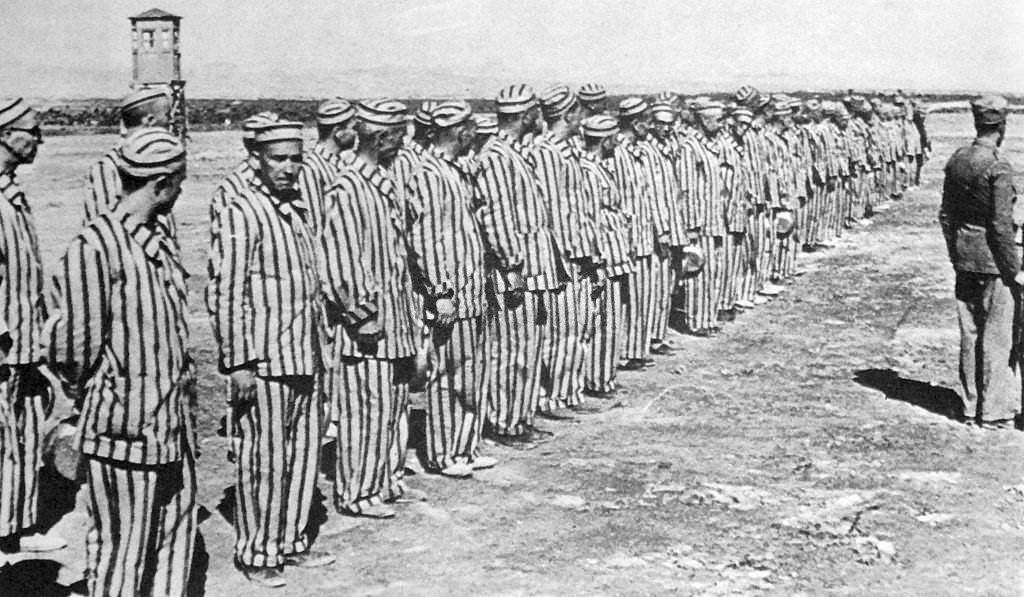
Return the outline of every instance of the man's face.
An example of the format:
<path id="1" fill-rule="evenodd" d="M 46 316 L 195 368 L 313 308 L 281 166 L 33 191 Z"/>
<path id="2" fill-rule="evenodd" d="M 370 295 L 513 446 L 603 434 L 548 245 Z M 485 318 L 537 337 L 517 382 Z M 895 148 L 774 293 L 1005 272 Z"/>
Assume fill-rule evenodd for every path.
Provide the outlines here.
<path id="1" fill-rule="evenodd" d="M 175 174 L 169 175 L 158 182 L 156 194 L 157 209 L 156 210 L 158 214 L 165 215 L 170 214 L 177 200 L 181 193 L 183 183 L 187 176 L 187 171 L 183 169 Z"/>
<path id="2" fill-rule="evenodd" d="M 669 139 L 675 127 L 675 123 L 661 120 L 653 120 L 650 130 L 654 137 L 661 141 Z"/>
<path id="3" fill-rule="evenodd" d="M 336 144 L 343 150 L 352 149 L 355 145 L 357 136 L 355 128 L 357 118 L 351 118 L 347 121 L 339 125 L 335 128 L 334 136 Z"/>
<path id="4" fill-rule="evenodd" d="M 533 106 L 524 113 L 523 120 L 523 128 L 524 134 L 532 133 L 537 134 L 541 133 L 542 129 L 541 124 L 541 110 L 539 106 Z"/>
<path id="5" fill-rule="evenodd" d="M 698 113 L 698 119 L 702 128 L 707 136 L 716 136 L 721 128 L 722 116 L 721 112 L 717 110 L 705 110 Z"/>
<path id="6" fill-rule="evenodd" d="M 381 164 L 386 167 L 392 163 L 403 146 L 405 136 L 405 125 L 399 126 L 392 126 L 379 129 L 374 136 L 378 149 L 378 159 Z"/>
<path id="7" fill-rule="evenodd" d="M 750 123 L 743 121 L 736 121 L 734 130 L 735 134 L 738 138 L 743 138 L 750 129 Z"/>
<path id="8" fill-rule="evenodd" d="M 471 118 L 462 124 L 456 127 L 455 136 L 455 156 L 460 157 L 466 155 L 473 149 L 476 138 L 476 124 Z"/>
<path id="9" fill-rule="evenodd" d="M 614 157 L 615 148 L 619 145 L 620 140 L 619 135 L 610 135 L 602 140 L 600 144 L 600 154 L 602 159 L 610 159 Z"/>
<path id="10" fill-rule="evenodd" d="M 17 120 L 0 134 L 0 138 L 8 147 L 20 163 L 32 163 L 37 155 L 38 148 L 43 142 L 40 119 L 38 113 L 32 110 Z"/>
<path id="11" fill-rule="evenodd" d="M 292 191 L 295 187 L 299 171 L 302 164 L 302 142 L 298 140 L 280 140 L 257 145 L 256 154 L 260 176 L 264 183 L 273 191 L 278 193 Z"/>
<path id="12" fill-rule="evenodd" d="M 635 135 L 638 140 L 645 140 L 648 136 L 650 132 L 650 125 L 648 116 L 645 114 L 635 118 L 632 122 L 631 126 Z"/>

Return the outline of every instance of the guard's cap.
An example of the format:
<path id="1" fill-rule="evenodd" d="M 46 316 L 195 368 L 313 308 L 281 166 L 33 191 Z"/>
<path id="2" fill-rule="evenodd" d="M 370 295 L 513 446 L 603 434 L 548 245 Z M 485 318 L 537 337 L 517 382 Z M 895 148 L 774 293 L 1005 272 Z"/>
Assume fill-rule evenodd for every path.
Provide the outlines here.
<path id="1" fill-rule="evenodd" d="M 22 98 L 14 98 L 16 99 L 0 100 L 0 129 L 7 127 L 15 123 L 27 114 L 32 111 L 32 107 L 27 104 Z"/>
<path id="2" fill-rule="evenodd" d="M 146 127 L 133 132 L 126 137 L 115 152 L 115 163 L 120 171 L 137 178 L 148 178 L 160 175 L 172 174 L 184 168 L 186 161 L 186 149 L 179 139 L 164 129 L 155 127 Z"/>
<path id="3" fill-rule="evenodd" d="M 523 113 L 534 107 L 537 103 L 537 98 L 535 92 L 529 85 L 523 84 L 516 84 L 501 89 L 496 96 L 496 111 L 501 114 L 518 114 Z"/>
<path id="4" fill-rule="evenodd" d="M 472 116 L 472 110 L 470 106 L 467 102 L 459 100 L 453 100 L 440 103 L 432 110 L 431 114 L 434 125 L 440 128 L 446 128 L 459 125 L 469 120 Z"/>
<path id="5" fill-rule="evenodd" d="M 577 94 L 580 101 L 585 103 L 596 102 L 604 100 L 607 98 L 607 91 L 602 85 L 595 83 L 586 83 L 580 87 Z"/>
<path id="6" fill-rule="evenodd" d="M 301 122 L 293 121 L 276 121 L 278 122 L 267 123 L 255 129 L 254 143 L 261 144 L 280 141 L 303 141 L 302 130 L 303 126 Z"/>
<path id="7" fill-rule="evenodd" d="M 406 105 L 393 99 L 372 99 L 359 102 L 357 109 L 357 115 L 362 122 L 382 126 L 404 126 L 407 110 Z"/>
<path id="8" fill-rule="evenodd" d="M 334 98 L 323 101 L 318 107 L 316 114 L 316 120 L 319 125 L 326 126 L 341 124 L 349 120 L 355 116 L 355 107 L 347 100 L 340 98 Z"/>
<path id="9" fill-rule="evenodd" d="M 119 101 L 119 109 L 122 114 L 132 109 L 160 100 L 169 100 L 170 98 L 166 89 L 155 87 L 146 88 L 145 87 L 136 90 L 130 93 Z"/>
<path id="10" fill-rule="evenodd" d="M 541 108 L 545 118 L 555 118 L 569 111 L 576 103 L 577 97 L 567 85 L 555 85 L 544 90 L 540 95 L 539 99 L 541 104 Z"/>
<path id="11" fill-rule="evenodd" d="M 633 96 L 622 100 L 619 104 L 618 111 L 618 115 L 621 117 L 632 117 L 642 115 L 648 108 L 648 104 L 642 98 Z"/>
<path id="12" fill-rule="evenodd" d="M 998 124 L 1006 120 L 1008 108 L 1008 102 L 1004 97 L 997 95 L 983 95 L 976 98 L 971 101 L 971 109 L 976 123 L 983 124 Z"/>
<path id="13" fill-rule="evenodd" d="M 595 115 L 584 119 L 581 124 L 581 129 L 584 135 L 593 138 L 606 138 L 618 134 L 619 130 L 618 122 L 613 117 L 606 115 Z"/>

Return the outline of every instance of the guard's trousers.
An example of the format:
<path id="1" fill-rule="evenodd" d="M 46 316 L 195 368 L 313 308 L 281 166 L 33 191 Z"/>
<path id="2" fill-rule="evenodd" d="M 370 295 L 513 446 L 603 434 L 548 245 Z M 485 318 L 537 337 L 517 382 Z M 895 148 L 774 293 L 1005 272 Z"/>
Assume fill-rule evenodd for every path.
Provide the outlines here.
<path id="1" fill-rule="evenodd" d="M 960 375 L 964 392 L 963 401 L 965 417 L 982 421 L 996 421 L 1014 418 L 1021 410 L 1022 386 L 1019 355 L 1013 354 L 1013 335 L 1016 301 L 1012 291 L 999 276 L 957 271 L 955 291 L 961 332 Z"/>
<path id="2" fill-rule="evenodd" d="M 408 359 L 399 360 L 343 358 L 332 369 L 329 394 L 337 403 L 337 449 L 334 503 L 339 512 L 358 513 L 369 506 L 394 500 L 402 496 L 405 490 L 403 483 L 408 435 L 409 371 Z"/>
<path id="3" fill-rule="evenodd" d="M 436 353 L 436 370 L 426 385 L 426 450 L 428 467 L 434 470 L 441 470 L 457 462 L 471 462 L 478 454 L 480 438 L 484 419 L 484 398 L 487 355 L 486 323 L 483 316 L 456 320 L 450 328 L 433 328 L 431 337 Z"/>
<path id="4" fill-rule="evenodd" d="M 0 406 L 0 537 L 14 535 L 35 525 L 37 517 L 38 491 L 38 474 L 42 464 L 42 448 L 41 425 L 45 418 L 45 405 L 49 397 L 49 384 L 35 365 L 12 365 L 10 369 L 10 377 L 0 385 L 0 395 L 2 399 Z"/>
<path id="5" fill-rule="evenodd" d="M 87 502 L 90 524 L 86 538 L 87 568 L 86 576 L 89 595 L 93 597 L 180 596 L 186 595 L 197 532 L 195 463 L 192 453 L 187 449 L 184 458 L 180 461 L 157 465 L 138 465 L 87 456 Z"/>
<path id="6" fill-rule="evenodd" d="M 579 274 L 560 291 L 549 294 L 551 300 L 543 359 L 544 365 L 543 390 L 539 406 L 540 410 L 548 412 L 555 409 L 580 405 L 583 401 L 585 352 L 593 332 L 593 285 L 589 277 Z"/>
<path id="7" fill-rule="evenodd" d="M 487 418 L 493 432 L 498 435 L 517 435 L 523 433 L 533 422 L 541 391 L 541 365 L 546 322 L 548 316 L 545 296 L 548 292 L 525 292 L 522 302 L 510 305 L 506 294 L 490 297 L 493 303 L 489 314 L 487 379 L 488 413 Z"/>
<path id="8" fill-rule="evenodd" d="M 626 359 L 643 359 L 648 357 L 650 350 L 651 321 L 657 310 L 659 295 L 659 276 L 654 254 L 635 258 L 635 270 L 628 278 L 627 287 L 626 322 L 626 333 L 622 356 Z"/>
<path id="9" fill-rule="evenodd" d="M 255 400 L 245 404 L 234 404 L 231 415 L 236 457 L 236 478 L 234 524 L 236 533 L 235 558 L 242 565 L 254 567 L 276 567 L 282 565 L 284 556 L 308 551 L 309 545 L 307 529 L 317 479 L 321 433 L 321 408 L 317 380 L 312 376 L 258 377 Z M 229 390 L 234 398 L 238 390 L 232 381 Z"/>
<path id="10" fill-rule="evenodd" d="M 624 334 L 625 306 L 623 295 L 625 291 L 626 276 L 608 279 L 605 288 L 595 305 L 594 324 L 594 332 L 587 350 L 585 373 L 585 389 L 594 392 L 610 392 L 616 388 L 615 382 Z"/>

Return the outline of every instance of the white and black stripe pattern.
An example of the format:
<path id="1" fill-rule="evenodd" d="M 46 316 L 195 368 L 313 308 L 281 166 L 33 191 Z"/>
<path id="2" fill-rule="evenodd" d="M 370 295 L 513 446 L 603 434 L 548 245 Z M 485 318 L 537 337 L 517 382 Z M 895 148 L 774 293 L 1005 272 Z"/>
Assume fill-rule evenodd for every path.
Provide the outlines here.
<path id="1" fill-rule="evenodd" d="M 259 374 L 271 376 L 314 375 L 321 368 L 319 338 L 321 332 L 322 306 L 316 254 L 311 231 L 305 219 L 308 215 L 305 204 L 299 200 L 281 200 L 254 178 L 243 192 L 224 207 L 214 232 L 208 267 L 209 279 L 207 302 L 220 355 L 219 362 L 222 372 L 255 364 Z"/>
<path id="2" fill-rule="evenodd" d="M 187 452 L 181 461 L 153 466 L 137 466 L 95 457 L 87 457 L 87 506 L 91 522 L 86 538 L 87 580 L 89 595 L 97 597 L 126 597 L 138 595 L 185 596 L 193 559 L 197 531 L 196 482 L 193 456 Z"/>
<path id="3" fill-rule="evenodd" d="M 583 195 L 587 203 L 597 204 L 596 226 L 598 255 L 603 270 L 608 277 L 624 276 L 632 271 L 629 214 L 623 211 L 621 197 L 609 170 L 600 163 L 587 156 L 583 156 L 581 163 L 583 176 Z"/>
<path id="4" fill-rule="evenodd" d="M 401 373 L 408 365 L 400 361 L 370 358 L 366 359 L 344 358 L 332 365 L 326 392 L 335 402 L 334 411 L 338 430 L 334 504 L 339 512 L 357 514 L 369 506 L 394 500 L 404 493 L 403 478 L 408 429 L 407 415 L 409 398 L 408 379 Z"/>
<path id="5" fill-rule="evenodd" d="M 716 285 L 715 281 L 718 275 L 717 266 L 721 263 L 722 239 L 703 235 L 698 238 L 697 244 L 705 256 L 705 265 L 701 272 L 683 279 L 683 310 L 685 314 L 687 329 L 692 332 L 702 332 L 718 328 L 717 313 L 720 297 L 720 287 Z"/>
<path id="6" fill-rule="evenodd" d="M 0 395 L 4 403 L 0 410 L 0 423 L 4 428 L 0 433 L 0 519 L 0 537 L 16 534 L 20 531 L 31 528 L 36 523 L 38 502 L 38 473 L 42 466 L 42 435 L 41 426 L 45 418 L 45 404 L 49 399 L 49 386 L 35 365 L 17 365 L 11 367 L 10 378 L 0 384 Z"/>
<path id="7" fill-rule="evenodd" d="M 114 210 L 122 198 L 123 194 L 121 176 L 114 158 L 117 148 L 111 150 L 98 161 L 91 166 L 86 181 L 86 191 L 84 201 L 85 216 L 83 220 L 83 225 L 87 225 L 91 220 L 100 215 Z M 166 229 L 168 235 L 175 239 L 177 234 L 177 226 L 173 214 L 159 215 L 158 220 Z"/>
<path id="8" fill-rule="evenodd" d="M 607 279 L 606 286 L 595 307 L 594 322 L 594 331 L 588 348 L 584 375 L 585 389 L 594 392 L 609 392 L 616 389 L 616 377 L 624 338 L 625 308 L 623 297 L 625 291 L 624 276 Z"/>
<path id="9" fill-rule="evenodd" d="M 654 233 L 654 222 L 651 210 L 652 205 L 649 199 L 650 184 L 643 160 L 643 154 L 637 143 L 633 143 L 616 147 L 613 159 L 609 161 L 608 166 L 622 203 L 622 209 L 631 216 L 631 240 L 634 257 L 644 257 L 653 253 L 655 240 Z"/>
<path id="10" fill-rule="evenodd" d="M 13 343 L 7 356 L 7 364 L 26 364 L 37 363 L 41 358 L 42 329 L 46 314 L 43 287 L 43 274 L 39 251 L 38 237 L 32 213 L 24 195 L 13 176 L 13 172 L 0 173 L 0 297 L 2 301 L 0 313 L 7 326 Z"/>
<path id="11" fill-rule="evenodd" d="M 491 298 L 494 302 L 489 315 L 488 326 L 488 349 L 487 378 L 488 413 L 487 420 L 496 435 L 516 435 L 522 433 L 533 422 L 541 391 L 541 362 L 546 322 L 539 316 L 544 293 L 526 292 L 521 304 L 510 306 L 506 295 L 498 294 Z"/>
<path id="12" fill-rule="evenodd" d="M 190 405 L 193 378 L 188 343 L 186 275 L 169 240 L 157 228 L 131 222 L 128 217 L 109 214 L 98 217 L 70 243 L 55 281 L 57 312 L 48 323 L 49 361 L 83 389 L 78 441 L 84 454 L 137 464 L 161 464 L 182 459 L 183 445 L 193 441 Z"/>
<path id="13" fill-rule="evenodd" d="M 540 138 L 529 157 L 539 184 L 543 201 L 547 206 L 550 216 L 551 229 L 564 256 L 571 260 L 579 260 L 594 255 L 595 238 L 594 221 L 583 212 L 584 204 L 582 182 L 581 157 L 579 149 L 567 139 L 557 139 L 549 134 Z"/>
<path id="14" fill-rule="evenodd" d="M 319 142 L 304 154 L 303 164 L 298 177 L 298 188 L 304 200 L 308 206 L 309 216 L 307 220 L 315 238 L 319 238 L 323 225 L 325 214 L 324 197 L 328 188 L 344 168 L 351 164 L 351 156 L 340 153 L 334 154 L 327 151 Z"/>
<path id="15" fill-rule="evenodd" d="M 487 328 L 484 316 L 457 319 L 450 328 L 435 328 L 431 330 L 432 341 L 437 352 L 437 365 L 436 376 L 429 380 L 426 386 L 426 444 L 427 466 L 434 470 L 441 470 L 457 462 L 470 462 L 477 457 L 485 415 L 485 394 L 487 354 Z"/>
<path id="16" fill-rule="evenodd" d="M 655 306 L 650 319 L 650 329 L 648 333 L 652 344 L 662 341 L 667 337 L 668 328 L 672 305 L 673 296 L 675 292 L 677 275 L 672 254 L 663 251 L 654 253 L 652 265 L 655 269 L 656 284 L 654 296 Z"/>
<path id="17" fill-rule="evenodd" d="M 541 411 L 550 411 L 559 408 L 576 406 L 583 403 L 584 379 L 584 368 L 593 328 L 593 301 L 591 297 L 593 286 L 588 276 L 578 275 L 575 280 L 567 284 L 565 288 L 550 293 L 550 307 L 548 312 L 546 340 L 542 360 L 544 371 L 543 392 L 539 407 Z"/>
<path id="18" fill-rule="evenodd" d="M 649 357 L 651 328 L 650 318 L 655 311 L 659 294 L 659 281 L 653 255 L 639 257 L 634 261 L 635 271 L 628 276 L 626 286 L 626 311 L 625 340 L 621 355 L 626 359 L 643 359 Z"/>
<path id="19" fill-rule="evenodd" d="M 221 218 L 221 213 L 226 206 L 243 195 L 250 185 L 256 183 L 257 172 L 253 169 L 250 159 L 247 158 L 238 164 L 226 178 L 220 182 L 211 197 L 209 209 L 211 240 L 217 236 Z"/>

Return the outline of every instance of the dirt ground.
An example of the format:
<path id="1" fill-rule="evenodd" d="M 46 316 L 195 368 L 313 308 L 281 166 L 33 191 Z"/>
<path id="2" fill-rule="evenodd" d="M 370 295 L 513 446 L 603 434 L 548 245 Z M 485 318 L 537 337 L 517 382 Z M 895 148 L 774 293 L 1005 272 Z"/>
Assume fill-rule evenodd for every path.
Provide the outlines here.
<path id="1" fill-rule="evenodd" d="M 288 570 L 289 587 L 266 594 L 251 587 L 231 566 L 232 531 L 223 500 L 234 474 L 225 457 L 226 441 L 215 433 L 224 402 L 203 304 L 206 199 L 215 183 L 241 155 L 236 136 L 203 133 L 193 141 L 189 189 L 179 209 L 191 283 L 196 355 L 204 365 L 201 393 L 204 444 L 199 469 L 203 545 L 196 566 L 196 595 L 704 595 L 950 595 L 1024 595 L 1024 432 L 975 432 L 949 417 L 957 398 L 957 330 L 951 276 L 936 218 L 943 163 L 971 131 L 967 114 L 934 116 L 935 156 L 926 171 L 926 184 L 865 228 L 847 234 L 833 250 L 803 256 L 803 274 L 778 300 L 740 317 L 713 340 L 672 336 L 680 351 L 643 373 L 624 373 L 614 408 L 575 422 L 546 424 L 558 437 L 532 451 L 488 448 L 502 463 L 470 480 L 454 481 L 419 473 L 409 483 L 429 493 L 429 502 L 404 506 L 397 518 L 382 522 L 346 518 L 323 509 L 317 517 L 316 548 L 333 551 L 339 559 L 332 568 L 315 571 Z M 114 141 L 114 137 L 62 137 L 43 146 L 39 163 L 20 177 L 40 221 L 47 265 L 51 267 L 80 222 L 80 179 L 87 166 Z M 81 503 L 56 525 L 72 545 L 49 562 L 20 562 L 0 589 L 2 595 L 61 595 L 81 560 L 86 519 Z M 1007 140 L 1009 159 L 1024 164 L 1019 134 Z M 69 508 L 73 487 L 59 494 Z"/>

